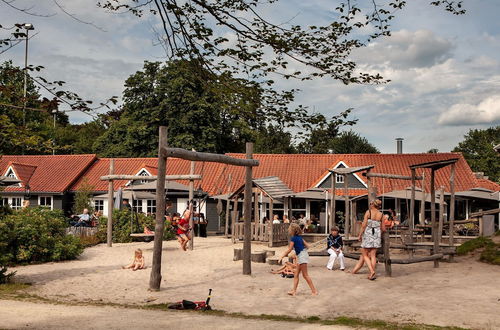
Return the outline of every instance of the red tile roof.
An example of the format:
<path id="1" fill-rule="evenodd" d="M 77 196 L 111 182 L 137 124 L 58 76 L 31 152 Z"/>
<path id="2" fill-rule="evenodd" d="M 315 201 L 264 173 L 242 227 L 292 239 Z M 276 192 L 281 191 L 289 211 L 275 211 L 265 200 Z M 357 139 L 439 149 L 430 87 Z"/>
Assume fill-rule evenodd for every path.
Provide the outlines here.
<path id="1" fill-rule="evenodd" d="M 456 169 L 455 191 L 467 190 L 479 186 L 477 180 L 462 155 L 458 153 L 447 153 L 425 154 L 277 154 L 255 154 L 254 158 L 260 160 L 260 166 L 254 168 L 253 178 L 260 178 L 268 176 L 277 176 L 295 192 L 301 192 L 313 187 L 328 173 L 327 169 L 334 167 L 342 160 L 349 167 L 368 165 L 376 165 L 372 172 L 405 175 L 410 175 L 410 165 L 432 161 L 459 158 Z M 234 191 L 244 182 L 244 168 L 214 163 L 201 163 L 197 162 L 195 173 L 204 175 L 201 181 L 201 188 L 212 195 L 221 194 Z M 133 175 L 138 173 L 142 168 L 146 168 L 152 174 L 156 176 L 157 158 L 115 158 L 115 173 Z M 107 191 L 107 183 L 98 178 L 109 173 L 109 158 L 103 158 L 94 163 L 84 175 L 70 189 L 77 190 L 85 176 L 89 183 L 94 186 L 96 191 Z M 410 182 L 402 180 L 393 180 L 374 178 L 374 185 L 378 187 L 379 193 L 403 189 L 410 186 Z M 174 158 L 169 158 L 167 164 L 167 174 L 189 174 L 190 161 Z M 436 187 L 444 186 L 445 190 L 449 190 L 449 177 L 450 171 L 449 167 L 436 171 Z M 126 180 L 114 181 L 114 189 L 127 184 Z M 426 190 L 429 186 L 428 181 L 430 170 L 426 170 Z M 227 154 L 234 157 L 245 158 L 245 154 Z M 230 173 L 232 178 L 232 186 L 228 189 L 228 179 Z M 355 194 L 360 195 L 367 192 L 362 189 L 358 189 Z M 366 182 L 366 178 L 360 175 L 361 179 Z M 422 170 L 418 171 L 417 175 L 422 175 Z M 200 183 L 195 182 L 196 189 Z M 187 184 L 186 180 L 179 183 Z M 338 190 L 339 195 L 344 192 Z"/>
<path id="2" fill-rule="evenodd" d="M 478 187 L 486 189 L 493 191 L 500 191 L 500 185 L 490 180 L 486 179 L 477 179 L 478 183 Z"/>
<path id="3" fill-rule="evenodd" d="M 19 179 L 23 181 L 23 187 L 6 187 L 4 191 L 24 191 L 25 184 L 29 183 L 31 192 L 50 192 L 61 193 L 67 190 L 73 183 L 96 159 L 96 155 L 52 155 L 34 156 L 31 155 L 27 156 L 0 156 L 0 172 L 3 176 L 11 165 Z"/>

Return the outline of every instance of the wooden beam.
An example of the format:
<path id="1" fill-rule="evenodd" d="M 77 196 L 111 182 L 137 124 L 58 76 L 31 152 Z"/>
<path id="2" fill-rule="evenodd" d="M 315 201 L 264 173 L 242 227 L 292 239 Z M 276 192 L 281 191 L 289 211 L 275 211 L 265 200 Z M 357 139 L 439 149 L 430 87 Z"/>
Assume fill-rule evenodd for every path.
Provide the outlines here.
<path id="1" fill-rule="evenodd" d="M 445 197 L 444 192 L 444 187 L 440 187 L 439 194 L 440 195 L 439 200 L 439 221 L 438 232 L 439 240 L 438 238 L 439 243 L 441 243 L 442 237 L 443 228 L 444 224 L 444 201 Z"/>
<path id="2" fill-rule="evenodd" d="M 432 232 L 432 236 L 434 244 L 434 249 L 432 253 L 437 254 L 439 250 L 438 229 L 438 223 L 436 220 L 436 215 L 435 210 L 436 212 L 435 197 L 435 169 L 431 168 L 430 184 L 431 196 L 431 214 Z M 439 260 L 434 260 L 434 267 L 437 268 L 439 267 Z"/>
<path id="3" fill-rule="evenodd" d="M 238 238 L 237 236 L 236 238 L 236 224 L 238 221 L 238 207 L 239 203 L 238 202 L 238 198 L 235 198 L 233 202 L 233 209 L 232 228 L 232 242 L 235 243 Z"/>
<path id="4" fill-rule="evenodd" d="M 269 247 L 273 247 L 273 221 L 274 205 L 274 201 L 270 196 L 269 214 L 268 227 L 269 237 L 269 241 L 268 245 Z"/>
<path id="5" fill-rule="evenodd" d="M 184 149 L 178 148 L 165 148 L 161 151 L 163 151 L 165 156 L 170 157 L 175 157 L 193 161 L 198 161 L 213 162 L 222 163 L 230 165 L 241 166 L 259 166 L 259 161 L 255 159 L 246 159 L 236 158 L 224 155 L 199 152 L 188 151 Z"/>
<path id="6" fill-rule="evenodd" d="M 455 186 L 454 182 L 455 178 L 456 164 L 452 164 L 451 167 L 450 179 L 449 180 L 451 197 L 450 195 L 449 214 L 449 244 L 450 246 L 454 246 L 454 234 L 455 212 Z M 449 255 L 449 261 L 453 261 L 453 255 Z"/>
<path id="7" fill-rule="evenodd" d="M 229 232 L 230 214 L 230 201 L 228 197 L 226 205 L 226 212 L 225 231 L 225 236 L 227 239 Z M 228 175 L 228 189 L 227 187 L 228 194 L 229 194 L 231 190 L 232 176 L 230 172 Z"/>
<path id="8" fill-rule="evenodd" d="M 410 164 L 410 169 L 425 168 L 430 168 L 434 170 L 437 170 L 443 167 L 456 163 L 458 160 L 458 158 L 452 158 L 452 159 L 436 161 L 428 162 L 419 164 L 411 165 Z"/>
<path id="9" fill-rule="evenodd" d="M 151 269 L 149 288 L 154 291 L 159 291 L 162 277 L 161 271 L 162 248 L 165 217 L 165 180 L 161 179 L 157 180 L 156 195 L 156 216 L 155 233 L 153 250 L 152 271 Z M 158 177 L 161 178 L 165 177 L 166 173 L 166 168 L 167 158 L 161 156 L 161 149 L 167 147 L 167 128 L 164 126 L 160 126 L 159 131 L 158 173 Z"/>
<path id="10" fill-rule="evenodd" d="M 244 200 L 244 232 L 243 255 L 243 275 L 251 275 L 251 220 L 252 198 L 252 166 L 248 165 L 246 168 Z M 253 156 L 253 143 L 247 142 L 246 145 L 246 156 L 247 160 L 251 160 Z"/>
<path id="11" fill-rule="evenodd" d="M 474 212 L 475 213 L 470 213 L 470 218 L 479 217 L 483 216 L 484 215 L 490 215 L 500 213 L 500 208 L 496 208 L 498 209 L 493 209 L 484 211 Z"/>
<path id="12" fill-rule="evenodd" d="M 419 222 L 420 224 L 424 224 L 425 222 L 425 204 L 426 196 L 425 187 L 425 172 L 422 172 L 422 199 L 420 203 L 420 217 Z"/>
<path id="13" fill-rule="evenodd" d="M 344 188 L 345 208 L 345 212 L 344 216 L 345 220 L 345 230 L 344 234 L 346 238 L 349 238 L 350 230 L 350 210 L 349 203 L 348 188 L 348 184 L 347 175 L 343 175 L 344 179 Z"/>
<path id="14" fill-rule="evenodd" d="M 335 185 L 336 181 L 335 179 L 336 175 L 335 173 L 331 173 L 331 196 L 330 211 L 329 226 L 329 230 L 335 226 L 335 206 L 336 208 L 335 201 L 336 188 Z"/>
<path id="15" fill-rule="evenodd" d="M 416 181 L 415 177 L 416 177 L 415 169 L 411 169 L 411 179 L 412 177 L 411 184 L 411 195 L 410 206 L 409 231 L 409 240 L 412 244 L 413 240 L 413 232 L 415 221 L 414 222 L 415 214 L 415 189 Z M 412 257 L 412 252 L 410 249 L 410 257 Z"/>
<path id="16" fill-rule="evenodd" d="M 113 180 L 108 181 L 108 209 L 107 230 L 107 246 L 110 247 L 112 246 L 112 217 L 114 205 L 113 200 L 114 191 Z M 114 159 L 111 159 L 110 162 L 109 174 L 112 175 L 114 172 Z"/>
<path id="17" fill-rule="evenodd" d="M 194 246 L 194 238 L 195 234 L 194 230 L 193 213 L 194 188 L 194 181 L 190 179 L 189 184 L 189 196 L 188 194 L 189 202 L 189 209 L 190 213 L 189 220 L 189 226 L 191 229 L 190 233 L 187 235 L 191 234 L 191 238 L 188 245 L 189 250 L 193 250 Z M 195 171 L 195 167 L 196 165 L 194 161 L 190 161 L 190 175 L 193 175 Z M 199 226 L 198 229 L 199 231 Z"/>
<path id="18" fill-rule="evenodd" d="M 109 180 L 138 180 L 153 181 L 157 180 L 157 176 L 145 176 L 125 175 L 117 174 L 115 175 L 108 175 L 102 176 L 101 175 L 100 180 L 104 181 Z M 165 180 L 201 180 L 203 176 L 199 175 L 165 175 Z"/>
<path id="19" fill-rule="evenodd" d="M 391 174 L 379 173 L 366 172 L 368 173 L 363 173 L 363 176 L 365 176 L 368 178 L 372 178 L 374 177 L 391 179 L 406 180 L 412 180 L 412 176 L 407 176 Z M 414 180 L 421 180 L 424 178 L 420 176 L 416 176 L 415 175 Z"/>

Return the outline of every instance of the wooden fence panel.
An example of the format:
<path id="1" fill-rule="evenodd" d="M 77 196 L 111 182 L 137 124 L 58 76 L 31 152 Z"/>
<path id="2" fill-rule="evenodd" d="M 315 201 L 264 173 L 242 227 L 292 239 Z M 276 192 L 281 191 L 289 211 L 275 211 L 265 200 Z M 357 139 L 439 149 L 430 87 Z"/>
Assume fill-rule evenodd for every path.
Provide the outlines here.
<path id="1" fill-rule="evenodd" d="M 86 236 L 93 236 L 97 234 L 98 228 L 96 227 L 69 227 L 67 228 L 66 229 L 66 234 L 70 234 L 72 235 L 81 237 Z"/>

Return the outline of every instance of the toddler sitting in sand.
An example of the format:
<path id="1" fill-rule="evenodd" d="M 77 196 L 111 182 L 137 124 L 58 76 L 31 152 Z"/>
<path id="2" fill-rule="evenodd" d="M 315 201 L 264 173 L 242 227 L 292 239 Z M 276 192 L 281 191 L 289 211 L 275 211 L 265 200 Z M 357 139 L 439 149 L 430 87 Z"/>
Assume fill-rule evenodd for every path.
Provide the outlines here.
<path id="1" fill-rule="evenodd" d="M 146 269 L 144 255 L 143 257 L 142 251 L 141 249 L 137 249 L 135 252 L 134 260 L 133 261 L 130 265 L 124 266 L 122 266 L 122 269 L 131 269 L 134 271 L 138 270 L 139 269 Z"/>
<path id="2" fill-rule="evenodd" d="M 292 262 L 285 262 L 285 264 L 280 268 L 276 270 L 271 270 L 272 275 L 273 274 L 282 274 L 282 276 L 288 276 L 292 275 L 293 276 L 296 271 L 298 266 L 297 261 L 297 257 L 294 253 L 292 256 Z"/>

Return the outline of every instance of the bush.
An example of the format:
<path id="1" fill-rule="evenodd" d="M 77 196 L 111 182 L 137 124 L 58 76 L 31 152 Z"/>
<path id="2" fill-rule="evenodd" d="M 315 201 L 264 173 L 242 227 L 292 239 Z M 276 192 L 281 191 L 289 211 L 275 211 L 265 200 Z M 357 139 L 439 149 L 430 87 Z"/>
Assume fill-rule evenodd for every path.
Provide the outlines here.
<path id="1" fill-rule="evenodd" d="M 491 239 L 484 237 L 481 236 L 466 242 L 461 245 L 457 248 L 457 254 L 460 255 L 464 255 L 477 249 L 495 245 Z"/>
<path id="2" fill-rule="evenodd" d="M 74 259 L 83 252 L 83 246 L 78 238 L 65 233 L 66 223 L 61 210 L 53 211 L 42 208 L 27 208 L 15 212 L 0 219 L 0 250 L 5 261 L 8 264 L 57 261 Z"/>
<path id="3" fill-rule="evenodd" d="M 114 243 L 127 243 L 133 241 L 129 234 L 134 233 L 144 233 L 144 226 L 147 226 L 150 230 L 154 230 L 155 224 L 155 220 L 153 217 L 140 213 L 133 213 L 128 209 L 121 210 L 113 210 L 113 233 L 112 235 Z M 100 217 L 97 236 L 100 242 L 106 242 L 107 238 L 107 217 Z M 170 224 L 166 220 L 163 239 L 168 240 L 174 238 L 175 236 L 170 229 Z"/>

